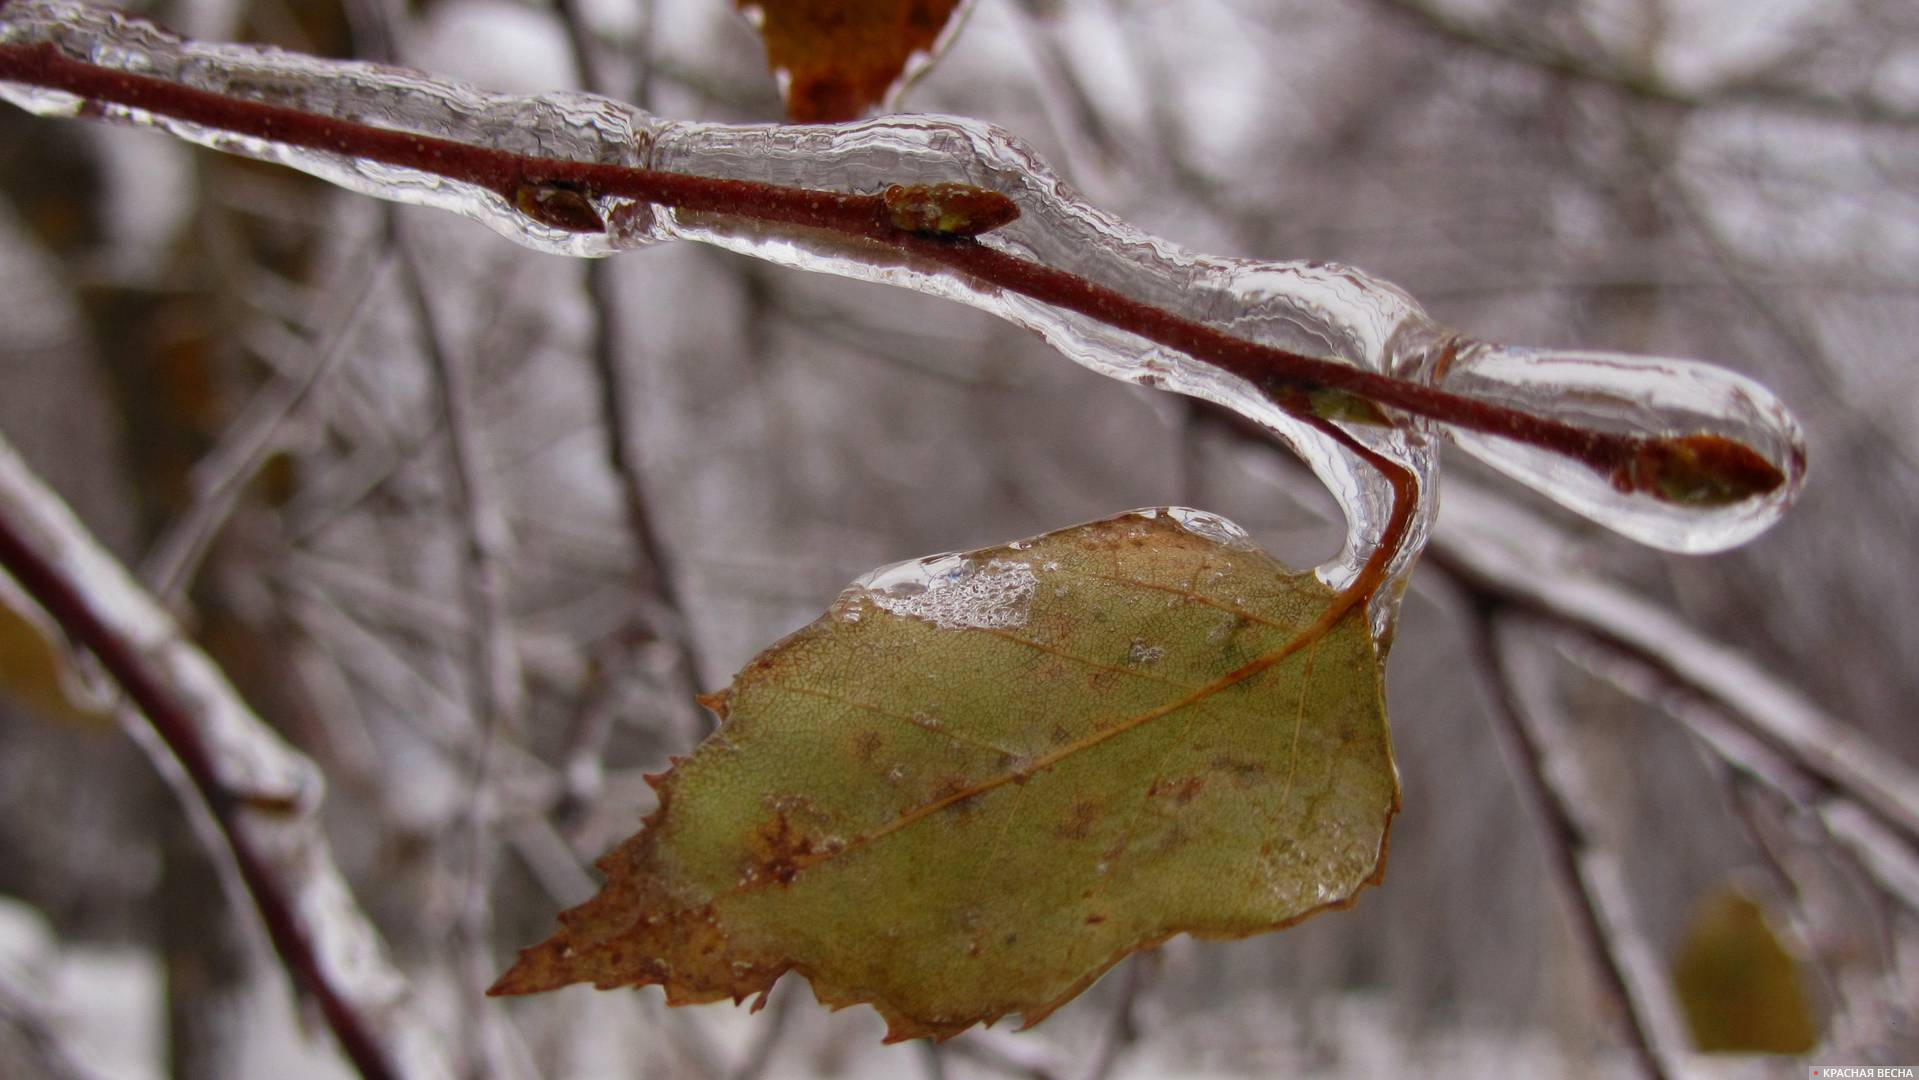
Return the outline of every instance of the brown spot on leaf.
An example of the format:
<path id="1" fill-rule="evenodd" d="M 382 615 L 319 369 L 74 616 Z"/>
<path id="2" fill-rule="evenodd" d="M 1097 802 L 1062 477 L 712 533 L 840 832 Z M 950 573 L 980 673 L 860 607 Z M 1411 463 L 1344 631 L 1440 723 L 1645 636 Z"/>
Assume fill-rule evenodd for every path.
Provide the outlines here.
<path id="1" fill-rule="evenodd" d="M 1149 788 L 1147 794 L 1149 798 L 1170 798 L 1182 807 L 1189 804 L 1205 786 L 1205 780 L 1203 776 L 1194 775 L 1182 777 L 1157 779 Z"/>
<path id="2" fill-rule="evenodd" d="M 1209 767 L 1215 772 L 1229 777 L 1237 787 L 1246 788 L 1265 781 L 1269 771 L 1267 765 L 1256 760 L 1221 754 L 1214 757 L 1209 763 Z"/>
<path id="3" fill-rule="evenodd" d="M 818 822 L 823 816 L 804 799 L 796 796 L 778 796 L 766 800 L 773 815 L 758 825 L 748 842 L 750 858 L 741 875 L 741 886 L 748 886 L 768 882 L 789 886 L 799 872 L 827 850 L 808 832 L 808 822 Z"/>
<path id="4" fill-rule="evenodd" d="M 1054 830 L 1057 835 L 1069 839 L 1082 839 L 1089 835 L 1099 819 L 1100 814 L 1098 804 L 1083 796 L 1076 798 Z"/>
<path id="5" fill-rule="evenodd" d="M 686 761 L 652 780 L 660 799 L 643 830 L 600 861 L 607 883 L 597 897 L 561 915 L 558 934 L 524 953 L 494 992 L 527 993 L 584 981 L 606 988 L 661 983 L 671 1004 L 762 998 L 783 971 L 800 970 L 829 1007 L 869 1002 L 886 1018 L 888 1040 L 942 1038 L 1019 1011 L 1030 1026 L 1075 996 L 1123 957 L 1187 928 L 1222 937 L 1272 930 L 1350 901 L 1384 866 L 1350 859 L 1355 838 L 1379 838 L 1399 805 L 1378 691 L 1377 648 L 1365 620 L 1326 618 L 1290 635 L 1285 628 L 1337 599 L 1307 572 L 1291 576 L 1254 552 L 1216 545 L 1168 520 L 1134 515 L 967 557 L 977 562 L 1011 558 L 1084 576 L 1088 586 L 1035 592 L 1031 627 L 1047 627 L 1044 662 L 980 633 L 823 618 L 747 665 L 729 692 L 706 700 L 728 722 Z M 981 749 L 1004 744 L 1006 696 L 1037 703 L 1084 687 L 1077 675 L 1041 685 L 1049 673 L 1114 663 L 1114 644 L 1122 654 L 1174 648 L 1212 699 L 1196 710 L 1178 686 L 1120 671 L 1124 691 L 1028 720 L 1039 739 L 1029 761 Z M 1343 831 L 1330 838 L 1286 815 L 1260 840 L 1284 849 L 1262 858 L 1255 841 L 1218 823 L 1263 810 L 1269 799 L 1196 797 L 1272 785 L 1297 775 L 1303 791 L 1337 776 L 1355 809 L 1333 818 Z M 819 731 L 820 696 L 795 701 L 792 686 L 823 686 L 853 670 L 884 691 L 863 703 L 834 697 L 830 746 L 848 768 L 845 778 L 794 768 L 793 739 Z M 1172 916 L 1154 899 L 1161 884 L 1248 863 L 1266 888 L 1222 889 L 1195 922 Z M 973 831 L 991 839 L 996 874 L 959 874 L 943 854 Z M 927 950 L 905 939 L 916 913 L 953 911 L 928 969 L 911 966 Z M 1202 584 L 1254 612 L 1227 643 L 1220 611 L 1184 600 Z M 1036 917 L 1045 881 L 1082 883 L 1082 900 L 1064 920 Z M 964 965 L 953 949 L 981 958 L 989 941 L 1019 952 L 1020 964 Z M 1234 733 L 1267 730 L 1276 715 L 1303 726 L 1305 739 L 1244 739 Z M 1316 677 L 1303 684 L 1274 664 L 1311 645 Z M 870 706 L 948 734 L 927 740 Z M 1151 789 L 1139 830 L 1112 827 L 1134 815 Z M 1086 537 L 1124 549 L 1089 556 Z M 1347 750 L 1333 748 L 1347 726 L 1359 736 Z M 1175 751 L 1204 745 L 1196 768 Z M 940 676 L 886 681 L 893 671 Z M 1341 866 L 1328 890 L 1328 858 Z"/>
<path id="6" fill-rule="evenodd" d="M 941 806 L 942 811 L 950 816 L 964 818 L 976 810 L 980 792 L 975 791 L 978 785 L 959 775 L 949 775 L 943 779 L 935 789 L 931 800 L 933 804 Z"/>

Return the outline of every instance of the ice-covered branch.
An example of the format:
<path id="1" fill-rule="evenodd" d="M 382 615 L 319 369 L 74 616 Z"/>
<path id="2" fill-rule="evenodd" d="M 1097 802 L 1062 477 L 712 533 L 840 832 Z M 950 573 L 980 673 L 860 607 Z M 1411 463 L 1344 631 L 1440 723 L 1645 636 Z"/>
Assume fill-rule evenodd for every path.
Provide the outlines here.
<path id="1" fill-rule="evenodd" d="M 1575 757 L 1555 745 L 1558 727 L 1542 720 L 1542 695 L 1525 693 L 1503 642 L 1490 605 L 1473 603 L 1474 651 L 1493 703 L 1490 717 L 1525 799 L 1541 827 L 1549 865 L 1573 908 L 1574 924 L 1582 945 L 1625 1026 L 1628 1046 L 1646 1077 L 1663 1078 L 1681 1073 L 1685 1043 L 1676 1026 L 1677 1013 L 1649 944 L 1641 933 L 1614 854 L 1595 841 L 1590 823 L 1589 785 Z"/>
<path id="2" fill-rule="evenodd" d="M 1705 365 L 1591 353 L 1550 353 L 1474 341 L 1436 324 L 1400 290 L 1343 265 L 1226 259 L 1189 252 L 1088 206 L 1020 141 L 988 125 L 951 118 L 900 116 L 853 124 L 792 127 L 674 123 L 590 94 L 494 95 L 389 67 L 326 61 L 265 49 L 184 42 L 138 21 L 67 2 L 15 0 L 0 13 L 0 93 L 36 113 L 90 116 L 160 127 L 205 145 L 285 163 L 372 195 L 453 209 L 540 250 L 597 256 L 673 238 L 708 242 L 787 265 L 898 285 L 971 304 L 1034 330 L 1074 360 L 1112 377 L 1207 398 L 1255 419 L 1300 452 L 1347 509 L 1350 542 L 1327 578 L 1349 581 L 1384 535 L 1393 487 L 1311 420 L 1336 419 L 1362 443 L 1404 464 L 1431 491 L 1434 423 L 1445 425 L 1467 449 L 1570 506 L 1642 541 L 1677 550 L 1713 550 L 1745 540 L 1775 520 L 1796 491 L 1805 466 L 1798 428 L 1773 396 L 1749 381 Z M 1395 572 L 1404 572 L 1429 526 L 1433 500 L 1426 499 Z"/>
<path id="3" fill-rule="evenodd" d="M 150 725 L 171 756 L 162 771 L 178 766 L 220 826 L 236 869 L 279 955 L 301 990 L 315 999 L 347 1058 L 367 1077 L 448 1076 L 444 1054 L 429 1029 L 413 1020 L 406 981 L 386 958 L 378 934 L 362 914 L 333 862 L 318 820 L 321 780 L 318 771 L 253 714 L 206 655 L 185 638 L 176 624 L 89 535 L 58 497 L 34 478 L 9 445 L 0 439 L 0 568 L 80 646 L 93 655 Z"/>
<path id="4" fill-rule="evenodd" d="M 1441 569 L 1508 606 L 1551 620 L 1657 671 L 1671 683 L 1687 687 L 1720 707 L 1754 738 L 1820 784 L 1857 801 L 1910 848 L 1919 848 L 1919 776 L 1855 729 L 1832 716 L 1748 657 L 1706 637 L 1672 614 L 1609 583 L 1567 571 L 1551 556 L 1550 530 L 1512 509 L 1462 489 L 1450 493 L 1462 512 L 1448 515 L 1449 530 L 1435 547 L 1432 559 Z"/>

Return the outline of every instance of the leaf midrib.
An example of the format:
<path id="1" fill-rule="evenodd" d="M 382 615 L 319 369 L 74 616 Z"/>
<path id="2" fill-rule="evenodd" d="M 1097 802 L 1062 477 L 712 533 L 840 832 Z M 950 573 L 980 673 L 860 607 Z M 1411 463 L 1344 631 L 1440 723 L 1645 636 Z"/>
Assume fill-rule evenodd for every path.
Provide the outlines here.
<path id="1" fill-rule="evenodd" d="M 1364 610 L 1363 600 L 1370 594 L 1351 588 L 1337 594 L 1317 619 L 1285 643 L 1170 702 L 1164 703 L 1088 734 L 1029 761 L 1021 767 L 955 791 L 909 811 L 873 831 L 855 836 L 835 848 L 794 856 L 792 864 L 795 874 L 878 842 L 945 809 L 1010 784 L 1021 784 L 1067 759 L 1153 721 L 1202 702 L 1281 663 L 1305 647 L 1324 638 L 1351 613 Z M 740 894 L 766 887 L 765 880 L 739 883 L 732 890 Z M 1177 590 L 1198 600 L 1207 599 L 1189 590 Z M 993 751 L 1017 758 L 1022 756 L 994 747 Z M 1120 580 L 1144 588 L 1155 586 Z M 988 628 L 958 628 L 961 632 Z"/>

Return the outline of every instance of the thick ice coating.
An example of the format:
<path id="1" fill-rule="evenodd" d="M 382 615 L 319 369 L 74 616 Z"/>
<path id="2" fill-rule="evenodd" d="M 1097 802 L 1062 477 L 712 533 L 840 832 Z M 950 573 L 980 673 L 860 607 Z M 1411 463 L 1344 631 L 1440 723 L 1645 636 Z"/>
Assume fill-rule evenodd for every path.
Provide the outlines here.
<path id="1" fill-rule="evenodd" d="M 72 3 L 15 1 L 0 11 L 0 43 L 55 45 L 75 59 L 239 98 L 520 154 L 803 188 L 878 195 L 890 187 L 960 183 L 1005 194 L 1018 206 L 1018 218 L 979 237 L 980 243 L 1060 270 L 1238 338 L 1648 437 L 1703 434 L 1733 438 L 1761 453 L 1787 480 L 1778 491 L 1728 507 L 1695 507 L 1617 491 L 1582 467 L 1498 438 L 1466 434 L 1461 445 L 1572 508 L 1643 542 L 1677 551 L 1707 551 L 1742 542 L 1778 518 L 1804 476 L 1802 440 L 1784 408 L 1757 385 L 1705 365 L 1597 354 L 1544 354 L 1469 341 L 1434 323 L 1409 296 L 1388 283 L 1338 264 L 1252 261 L 1202 255 L 1150 236 L 1085 203 L 1021 141 L 990 125 L 950 117 L 898 116 L 840 125 L 778 126 L 693 124 L 664 121 L 617 102 L 576 92 L 505 97 L 383 66 L 320 60 L 264 49 L 183 42 L 139 21 Z M 1384 532 L 1393 489 L 1358 456 L 1280 407 L 1245 379 L 1123 329 L 1010 292 L 947 268 L 835 233 L 568 190 L 563 223 L 537 198 L 515 198 L 436 175 L 226 132 L 97 102 L 92 111 L 109 119 L 161 127 L 201 144 L 288 164 L 370 195 L 454 209 L 532 248 L 595 257 L 674 238 L 706 242 L 793 267 L 897 285 L 970 304 L 1035 331 L 1072 360 L 1111 377 L 1209 399 L 1260 423 L 1297 451 L 1340 501 L 1350 523 L 1345 549 L 1319 571 L 1329 585 L 1349 582 Z M 1426 536 L 1435 511 L 1436 445 L 1431 424 L 1349 423 L 1353 438 L 1411 469 L 1424 493 L 1392 576 L 1402 578 Z M 32 112 L 74 114 L 84 103 L 72 95 L 0 82 L 0 94 Z M 1386 588 L 1373 612 L 1382 629 L 1398 589 Z"/>

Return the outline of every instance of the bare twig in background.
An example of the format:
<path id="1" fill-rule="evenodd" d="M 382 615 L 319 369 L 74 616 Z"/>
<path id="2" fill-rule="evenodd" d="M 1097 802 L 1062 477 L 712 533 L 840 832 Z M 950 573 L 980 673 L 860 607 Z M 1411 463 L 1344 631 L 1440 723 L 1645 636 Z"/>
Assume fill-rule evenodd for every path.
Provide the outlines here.
<path id="1" fill-rule="evenodd" d="M 1156 955 L 1139 955 L 1128 958 L 1119 996 L 1111 1008 L 1111 1019 L 1102 1037 L 1095 1057 L 1086 1074 L 1086 1080 L 1108 1080 L 1120 1058 L 1140 1038 L 1141 1028 L 1136 1012 L 1138 1000 L 1148 981 L 1150 969 L 1158 959 Z"/>
<path id="2" fill-rule="evenodd" d="M 1051 1047 L 1039 1041 L 986 1029 L 971 1031 L 945 1044 L 944 1051 L 955 1058 L 964 1059 L 997 1073 L 1026 1080 L 1057 1080 L 1064 1072 Z"/>
<path id="3" fill-rule="evenodd" d="M 165 602 L 175 602 L 185 590 L 205 553 L 234 509 L 244 488 L 277 447 L 276 437 L 311 390 L 349 351 L 372 299 L 387 276 L 390 260 L 381 256 L 372 268 L 351 268 L 360 284 L 348 292 L 343 309 L 327 313 L 321 324 L 327 328 L 324 339 L 311 350 L 311 360 L 300 374 L 273 378 L 224 431 L 219 442 L 193 470 L 194 500 L 154 545 L 142 570 L 141 579 Z"/>
<path id="4" fill-rule="evenodd" d="M 506 572 L 510 543 L 505 515 L 494 492 L 478 441 L 478 427 L 465 363 L 453 354 L 451 342 L 428 297 L 419 255 L 398 231 L 396 223 L 394 238 L 399 248 L 402 290 L 418 319 L 422 348 L 432 367 L 445 422 L 456 513 L 462 523 L 468 611 L 473 637 L 472 673 L 476 722 L 489 733 L 521 730 L 525 710 L 525 689 L 519 657 L 505 608 Z"/>
<path id="5" fill-rule="evenodd" d="M 426 291 L 426 279 L 418 254 L 403 235 L 396 215 L 390 217 L 390 235 L 398 250 L 402 292 L 416 315 L 423 351 L 431 366 L 445 419 L 456 514 L 462 525 L 464 553 L 464 592 L 471 622 L 471 651 L 467 660 L 472 722 L 479 732 L 479 749 L 471 768 L 462 895 L 458 923 L 467 978 L 475 985 L 485 984 L 493 969 L 491 888 L 496 856 L 493 817 L 499 812 L 493 794 L 493 761 L 497 744 L 524 730 L 526 691 L 517 648 L 505 608 L 507 537 L 506 519 L 493 493 L 480 450 L 475 412 L 464 363 L 455 355 Z M 470 1005 L 469 1013 L 477 1011 L 481 1053 L 492 1076 L 510 1075 L 504 1013 L 481 1000 Z"/>
<path id="6" fill-rule="evenodd" d="M 1694 684 L 1673 679 L 1671 673 L 1588 633 L 1583 628 L 1545 619 L 1547 625 L 1574 636 L 1560 640 L 1560 651 L 1599 676 L 1679 719 L 1721 762 L 1766 788 L 1798 813 L 1807 814 L 1892 901 L 1919 915 L 1919 851 L 1881 816 L 1862 806 L 1854 793 L 1823 778 L 1749 728 Z"/>
<path id="7" fill-rule="evenodd" d="M 1661 1080 L 1682 1074 L 1683 1038 L 1676 1028 L 1677 1015 L 1652 952 L 1641 935 L 1613 855 L 1597 842 L 1579 792 L 1585 785 L 1569 781 L 1574 764 L 1569 754 L 1552 751 L 1517 690 L 1490 606 L 1470 598 L 1474 655 L 1493 706 L 1490 718 L 1506 751 L 1509 767 L 1537 821 L 1543 847 L 1562 896 L 1570 903 L 1577 935 L 1624 1030 L 1625 1040 L 1643 1075 Z"/>
<path id="8" fill-rule="evenodd" d="M 1771 840 L 1757 836 L 1753 840 L 1773 866 L 1801 917 L 1797 928 L 1811 934 L 1842 934 L 1870 940 L 1879 952 L 1884 975 L 1840 971 L 1821 948 L 1809 959 L 1848 1031 L 1829 1037 L 1829 1044 L 1843 1049 L 1887 1045 L 1902 1021 L 1895 1003 L 1912 997 L 1900 985 L 1899 942 L 1887 916 L 1919 913 L 1919 855 L 1867 811 L 1756 738 L 1691 687 L 1671 683 L 1663 674 L 1595 642 L 1568 635 L 1560 626 L 1556 646 L 1567 659 L 1679 720 L 1697 739 L 1706 756 L 1741 789 L 1729 794 L 1747 802 L 1761 792 L 1770 795 L 1825 857 L 1824 864 L 1836 871 L 1813 881 L 1831 891 L 1836 880 L 1848 881 L 1883 898 L 1862 921 L 1854 904 L 1816 918 L 1800 904 L 1806 883 L 1781 862 Z M 1546 622 L 1541 627 L 1551 634 L 1555 628 Z"/>
<path id="9" fill-rule="evenodd" d="M 947 1080 L 948 1074 L 944 1060 L 944 1052 L 938 1044 L 929 1039 L 920 1039 L 913 1042 L 927 1080 Z"/>
<path id="10" fill-rule="evenodd" d="M 218 671 L 110 556 L 98 548 L 60 500 L 36 481 L 7 444 L 0 440 L 0 565 L 80 645 L 96 658 L 152 726 L 221 827 L 231 859 L 294 983 L 316 1000 L 348 1059 L 367 1077 L 443 1075 L 447 1066 L 433 1036 L 410 1015 L 405 979 L 385 961 L 383 946 L 333 865 L 316 817 L 319 777 L 312 764 L 285 745 L 239 699 Z"/>
<path id="11" fill-rule="evenodd" d="M 1752 77 L 1698 92 L 1675 84 L 1652 70 L 1630 67 L 1539 40 L 1529 40 L 1486 30 L 1470 19 L 1448 11 L 1443 3 L 1432 0 L 1372 0 L 1373 6 L 1445 40 L 1494 57 L 1534 67 L 1558 76 L 1596 85 L 1649 103 L 1691 109 L 1754 108 L 1780 113 L 1804 115 L 1820 119 L 1903 128 L 1919 124 L 1919 112 L 1881 97 L 1814 93 L 1800 88 Z"/>
<path id="12" fill-rule="evenodd" d="M 1675 616 L 1614 586 L 1589 577 L 1569 575 L 1494 526 L 1473 523 L 1483 516 L 1471 511 L 1451 519 L 1471 525 L 1468 534 L 1441 534 L 1427 553 L 1428 563 L 1498 601 L 1580 631 L 1718 703 L 1747 730 L 1809 774 L 1858 800 L 1909 845 L 1919 844 L 1919 777 L 1851 726 L 1842 723 L 1748 657 L 1710 640 Z M 1470 499 L 1470 491 L 1453 487 L 1448 499 Z M 1510 524 L 1511 512 L 1499 516 Z"/>
<path id="13" fill-rule="evenodd" d="M 794 998 L 801 992 L 801 988 L 791 980 L 787 980 L 772 991 L 770 1006 L 761 1013 L 756 1034 L 745 1059 L 731 1075 L 730 1080 L 760 1080 L 773 1062 L 787 1031 Z"/>
<path id="14" fill-rule="evenodd" d="M 642 595 L 656 596 L 670 624 L 663 629 L 655 627 L 651 634 L 666 641 L 675 651 L 686 691 L 680 711 L 688 717 L 689 735 L 701 736 L 712 726 L 704 711 L 691 708 L 690 702 L 705 675 L 673 564 L 654 518 L 642 467 L 640 432 L 635 428 L 642 403 L 621 351 L 625 337 L 613 268 L 608 261 L 595 259 L 585 263 L 585 292 L 594 317 L 588 350 L 599 386 L 600 418 L 605 433 L 606 460 L 617 482 L 622 508 L 632 544 L 635 585 Z M 589 32 L 575 0 L 554 0 L 565 30 L 572 59 L 584 87 L 591 92 L 612 93 L 601 65 L 596 61 Z M 643 76 L 634 103 L 645 109 Z"/>

